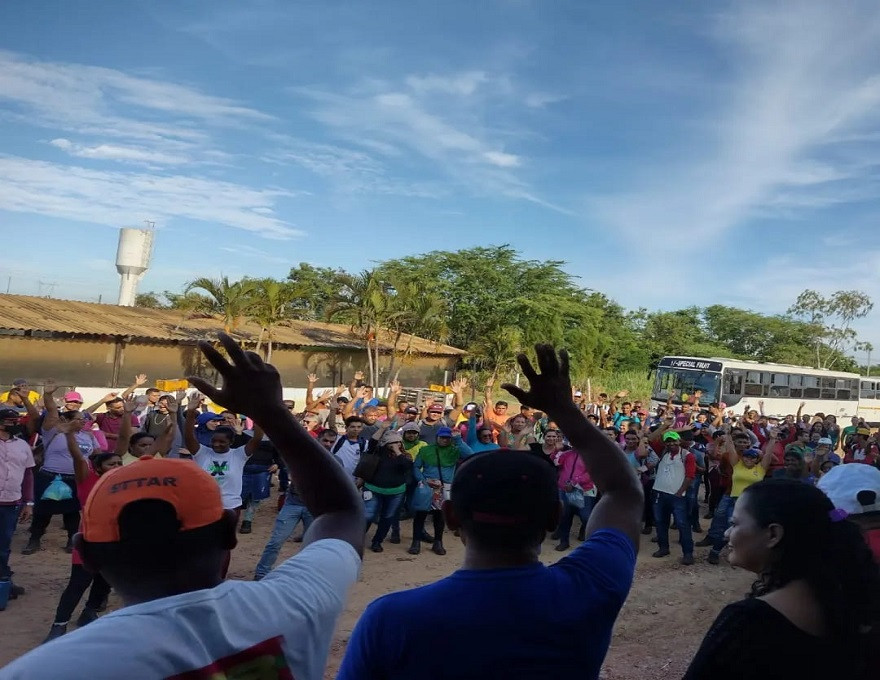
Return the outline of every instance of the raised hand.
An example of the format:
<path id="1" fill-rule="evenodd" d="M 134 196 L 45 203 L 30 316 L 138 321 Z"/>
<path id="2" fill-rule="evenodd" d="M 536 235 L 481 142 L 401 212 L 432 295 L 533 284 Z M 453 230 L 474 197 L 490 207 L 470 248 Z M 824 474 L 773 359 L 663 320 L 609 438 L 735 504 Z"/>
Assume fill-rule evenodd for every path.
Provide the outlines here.
<path id="1" fill-rule="evenodd" d="M 525 377 L 529 380 L 530 389 L 526 391 L 510 383 L 505 383 L 501 386 L 522 404 L 551 414 L 564 404 L 575 408 L 571 401 L 571 385 L 569 371 L 569 357 L 566 350 L 560 350 L 558 354 L 552 345 L 541 344 L 534 346 L 541 374 L 537 373 L 525 354 L 518 354 L 517 360 Z"/>
<path id="2" fill-rule="evenodd" d="M 193 392 L 188 399 L 187 407 L 186 411 L 198 411 L 200 407 L 204 401 L 204 397 L 198 392 Z"/>
<path id="3" fill-rule="evenodd" d="M 180 401 L 174 397 L 169 395 L 166 400 L 167 410 L 171 413 L 177 413 L 179 409 L 180 405 Z M 181 391 L 176 394 L 181 395 Z"/>
<path id="4" fill-rule="evenodd" d="M 628 390 L 623 389 L 625 390 L 618 391 L 615 396 L 617 397 L 615 398 L 624 398 L 629 394 Z"/>
<path id="5" fill-rule="evenodd" d="M 271 365 L 265 363 L 259 355 L 253 352 L 245 352 L 228 334 L 220 333 L 218 337 L 229 357 L 229 362 L 206 341 L 199 341 L 200 349 L 208 360 L 217 370 L 223 379 L 221 388 L 216 388 L 200 377 L 190 377 L 189 381 L 216 403 L 236 413 L 242 413 L 258 421 L 266 414 L 275 412 L 283 408 L 283 398 L 281 381 L 278 371 Z"/>
<path id="6" fill-rule="evenodd" d="M 144 385 L 147 381 L 147 374 L 138 374 L 135 378 L 135 383 L 134 383 L 136 387 L 140 387 Z"/>
<path id="7" fill-rule="evenodd" d="M 390 391 L 393 393 L 397 393 L 400 391 L 401 385 L 399 381 L 400 380 L 394 379 L 389 383 Z"/>
<path id="8" fill-rule="evenodd" d="M 329 399 L 333 394 L 333 390 L 327 389 L 323 391 L 322 391 L 317 400 L 318 401 L 324 401 Z"/>
<path id="9" fill-rule="evenodd" d="M 58 390 L 58 386 L 54 379 L 46 379 L 44 386 L 44 396 L 50 397 Z"/>
<path id="10" fill-rule="evenodd" d="M 354 380 L 357 381 L 363 381 L 365 376 L 363 372 L 364 371 L 356 371 L 354 375 Z"/>
<path id="11" fill-rule="evenodd" d="M 134 395 L 129 395 L 123 399 L 123 406 L 125 414 L 131 414 L 137 409 L 140 404 L 139 398 Z"/>
<path id="12" fill-rule="evenodd" d="M 486 387 L 486 388 L 490 388 L 494 387 L 495 381 L 496 379 L 494 375 L 492 375 L 487 378 L 485 383 Z"/>
<path id="13" fill-rule="evenodd" d="M 186 397 L 186 392 L 183 390 L 179 390 L 175 392 L 174 398 L 178 403 L 179 404 L 183 402 L 183 401 Z M 171 399 L 170 395 L 169 394 L 169 399 Z"/>
<path id="14" fill-rule="evenodd" d="M 312 373 L 307 376 L 308 381 L 310 385 L 315 385 L 318 381 L 318 377 L 316 374 Z"/>
<path id="15" fill-rule="evenodd" d="M 340 384 L 335 390 L 335 395 L 338 396 L 340 395 L 347 390 L 347 386 L 343 384 Z"/>

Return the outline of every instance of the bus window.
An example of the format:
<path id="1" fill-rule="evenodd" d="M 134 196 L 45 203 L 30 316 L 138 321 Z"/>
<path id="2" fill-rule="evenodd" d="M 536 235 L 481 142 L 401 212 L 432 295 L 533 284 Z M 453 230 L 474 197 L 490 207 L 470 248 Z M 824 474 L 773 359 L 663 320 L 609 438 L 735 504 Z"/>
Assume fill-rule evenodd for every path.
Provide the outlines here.
<path id="1" fill-rule="evenodd" d="M 816 399 L 820 398 L 819 378 L 816 376 L 806 375 L 802 376 L 803 382 L 803 399 Z"/>
<path id="2" fill-rule="evenodd" d="M 723 393 L 726 395 L 743 395 L 743 374 L 741 371 L 727 370 L 724 375 L 724 386 Z"/>
<path id="3" fill-rule="evenodd" d="M 789 375 L 789 387 L 790 385 L 789 396 L 792 398 L 802 398 L 803 394 L 802 381 L 803 379 L 801 375 L 791 374 L 793 375 Z"/>
<path id="4" fill-rule="evenodd" d="M 838 381 L 833 378 L 822 377 L 824 378 L 820 378 L 820 398 L 825 399 L 836 399 L 836 389 Z"/>
<path id="5" fill-rule="evenodd" d="M 746 375 L 746 381 L 744 389 L 744 394 L 747 396 L 763 396 L 763 388 L 761 374 L 760 372 L 752 371 L 748 371 Z"/>
<path id="6" fill-rule="evenodd" d="M 788 374 L 774 373 L 770 375 L 771 381 L 769 388 L 768 396 L 775 397 L 789 397 L 789 378 Z"/>

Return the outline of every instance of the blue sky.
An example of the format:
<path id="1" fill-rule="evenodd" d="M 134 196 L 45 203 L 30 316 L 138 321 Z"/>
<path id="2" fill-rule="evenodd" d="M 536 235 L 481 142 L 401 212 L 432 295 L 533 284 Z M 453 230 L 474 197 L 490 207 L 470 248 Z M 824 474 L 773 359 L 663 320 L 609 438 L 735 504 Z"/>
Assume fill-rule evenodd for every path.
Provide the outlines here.
<path id="1" fill-rule="evenodd" d="M 667 308 L 718 303 L 782 312 L 803 288 L 880 290 L 880 172 L 880 6 L 875 2 L 542 2 L 538 0 L 319 2 L 9 2 L 0 3 L 0 222 L 14 256 L 0 258 L 0 289 L 27 294 L 53 291 L 55 296 L 115 300 L 118 280 L 113 266 L 118 226 L 156 222 L 154 259 L 140 290 L 177 289 L 194 276 L 283 275 L 299 261 L 356 270 L 382 259 L 438 249 L 510 243 L 529 257 L 564 259 L 586 287 L 603 291 L 627 307 Z M 880 310 L 860 326 L 880 353 Z"/>

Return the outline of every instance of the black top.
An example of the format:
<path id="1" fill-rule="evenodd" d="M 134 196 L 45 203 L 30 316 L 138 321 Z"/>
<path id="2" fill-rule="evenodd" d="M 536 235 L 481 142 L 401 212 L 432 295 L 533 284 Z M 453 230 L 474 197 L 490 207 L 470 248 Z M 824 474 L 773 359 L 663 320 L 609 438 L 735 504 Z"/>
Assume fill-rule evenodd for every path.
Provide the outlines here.
<path id="1" fill-rule="evenodd" d="M 847 670 L 849 655 L 828 639 L 812 635 L 798 628 L 782 614 L 763 600 L 752 598 L 728 605 L 722 611 L 707 633 L 683 680 L 779 680 L 819 678 L 839 680 L 854 678 L 853 672 Z"/>
<path id="2" fill-rule="evenodd" d="M 374 454 L 379 456 L 378 466 L 374 475 L 369 481 L 369 484 L 381 488 L 396 488 L 406 483 L 408 470 L 412 467 L 413 462 L 409 455 L 405 454 L 396 456 L 386 453 Z"/>

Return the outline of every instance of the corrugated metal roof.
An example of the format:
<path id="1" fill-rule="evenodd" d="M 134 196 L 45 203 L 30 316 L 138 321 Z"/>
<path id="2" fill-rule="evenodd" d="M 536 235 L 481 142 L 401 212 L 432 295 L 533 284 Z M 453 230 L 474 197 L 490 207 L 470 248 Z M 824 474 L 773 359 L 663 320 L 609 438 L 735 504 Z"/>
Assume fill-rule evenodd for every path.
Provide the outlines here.
<path id="1" fill-rule="evenodd" d="M 118 336 L 167 341 L 212 338 L 223 329 L 222 322 L 215 318 L 189 318 L 182 312 L 177 310 L 140 308 L 27 296 L 0 294 L 0 329 L 59 333 L 83 336 Z M 362 344 L 347 325 L 292 320 L 273 328 L 273 340 L 274 344 L 345 349 L 362 349 Z M 412 349 L 419 354 L 451 356 L 465 354 L 463 350 L 415 337 Z M 260 326 L 243 318 L 232 335 L 240 339 L 256 341 L 260 332 Z M 386 338 L 385 345 L 390 348 L 392 343 Z M 405 335 L 401 348 L 407 344 Z"/>

